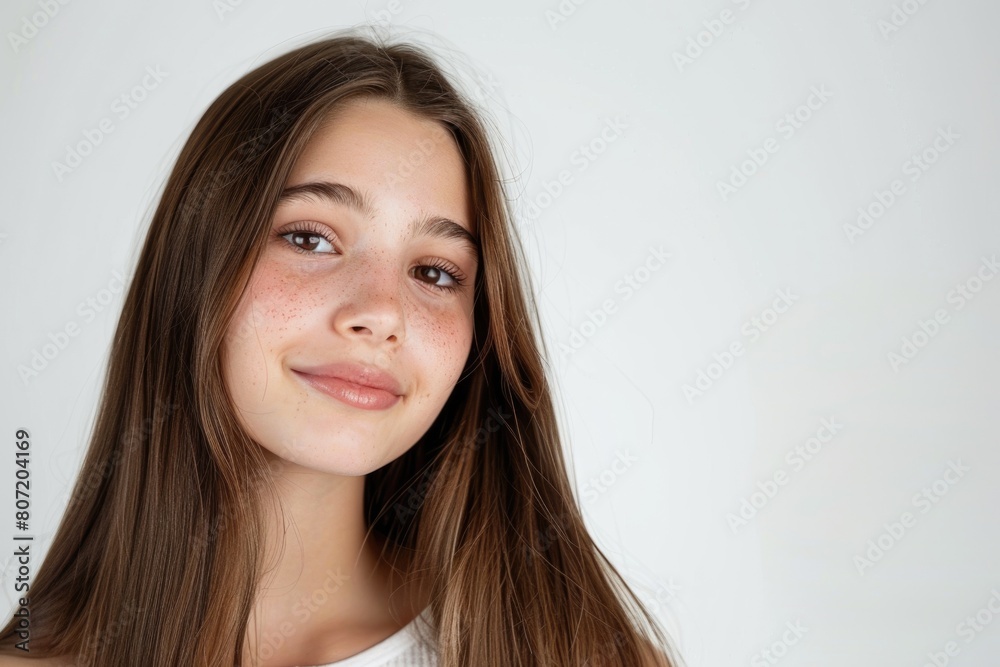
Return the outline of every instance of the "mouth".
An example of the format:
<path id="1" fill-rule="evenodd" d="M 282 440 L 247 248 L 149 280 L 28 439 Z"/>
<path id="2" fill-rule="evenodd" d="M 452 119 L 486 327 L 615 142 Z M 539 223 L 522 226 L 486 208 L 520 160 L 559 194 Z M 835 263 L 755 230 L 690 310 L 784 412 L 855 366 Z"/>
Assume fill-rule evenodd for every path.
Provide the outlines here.
<path id="1" fill-rule="evenodd" d="M 343 403 L 356 408 L 367 410 L 384 410 L 393 406 L 401 400 L 402 392 L 400 385 L 394 377 L 376 368 L 352 364 L 332 364 L 316 367 L 291 369 L 296 376 L 312 388 Z"/>

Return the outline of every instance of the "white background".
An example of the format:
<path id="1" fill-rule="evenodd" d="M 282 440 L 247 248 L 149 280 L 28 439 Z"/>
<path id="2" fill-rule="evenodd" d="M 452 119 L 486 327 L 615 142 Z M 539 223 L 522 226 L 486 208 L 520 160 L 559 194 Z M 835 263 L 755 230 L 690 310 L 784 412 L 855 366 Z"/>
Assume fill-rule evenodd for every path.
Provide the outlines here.
<path id="1" fill-rule="evenodd" d="M 85 446 L 121 301 L 116 274 L 130 275 L 150 212 L 182 142 L 211 100 L 247 70 L 327 31 L 373 19 L 425 41 L 465 73 L 502 134 L 545 326 L 544 335 L 582 505 L 597 540 L 665 623 L 693 666 L 766 665 L 922 665 L 953 640 L 952 665 L 988 667 L 1000 657 L 1000 589 L 997 469 L 1000 284 L 985 260 L 1000 256 L 996 187 L 1000 7 L 985 0 L 795 2 L 788 0 L 637 2 L 530 3 L 272 1 L 143 3 L 75 0 L 46 18 L 37 2 L 7 0 L 0 11 L 2 89 L 0 262 L 4 361 L 0 365 L 2 424 L 0 530 L 13 549 L 14 431 L 32 431 L 32 527 L 39 556 L 53 534 Z M 106 117 L 115 129 L 61 181 L 52 167 Z M 70 322 L 80 328 L 36 376 L 23 380 L 19 372 Z M 147 66 L 167 74 L 124 119 L 114 101 L 142 83 Z M 785 457 L 820 432 L 827 441 L 804 465 Z M 858 210 L 895 199 L 867 228 L 857 227 Z M 758 506 L 743 526 L 733 523 L 744 499 Z M 78 304 L 111 296 L 91 320 Z M 13 604 L 12 566 L 7 555 L 4 600 Z M 734 169 L 752 173 L 724 196 Z M 665 264 L 648 264 L 652 247 L 671 254 Z M 914 518 L 894 536 L 887 531 L 906 511 Z M 31 21 L 45 24 L 23 43 L 12 44 L 10 34 L 32 34 Z M 567 183 L 553 198 L 546 192 L 564 169 Z M 915 173 L 912 158 L 925 152 L 933 164 Z M 820 428 L 825 418 L 841 425 L 831 439 Z M 626 275 L 642 283 L 631 294 L 620 288 Z M 782 289 L 792 306 L 771 311 Z M 725 351 L 739 341 L 742 353 L 725 360 Z M 805 628 L 793 645 L 787 626 Z M 702 392 L 686 394 L 703 372 Z M 793 134 L 785 117 L 800 114 Z M 979 631 L 964 620 L 979 613 Z M 586 160 L 581 145 L 601 152 Z"/>

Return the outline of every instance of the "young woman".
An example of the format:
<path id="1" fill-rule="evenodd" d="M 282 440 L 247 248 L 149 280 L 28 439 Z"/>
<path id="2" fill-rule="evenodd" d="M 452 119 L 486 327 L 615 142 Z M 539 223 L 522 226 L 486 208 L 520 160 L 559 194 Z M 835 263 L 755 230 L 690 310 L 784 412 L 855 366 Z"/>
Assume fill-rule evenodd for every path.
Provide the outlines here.
<path id="1" fill-rule="evenodd" d="M 156 209 L 119 319 L 94 432 L 67 510 L 27 596 L 28 627 L 15 615 L 0 634 L 0 665 L 179 666 L 403 665 L 476 666 L 680 665 L 659 626 L 589 536 L 567 475 L 539 338 L 537 313 L 505 193 L 483 122 L 427 53 L 413 45 L 384 43 L 349 31 L 296 49 L 250 72 L 222 93 L 201 118 L 181 152 Z"/>

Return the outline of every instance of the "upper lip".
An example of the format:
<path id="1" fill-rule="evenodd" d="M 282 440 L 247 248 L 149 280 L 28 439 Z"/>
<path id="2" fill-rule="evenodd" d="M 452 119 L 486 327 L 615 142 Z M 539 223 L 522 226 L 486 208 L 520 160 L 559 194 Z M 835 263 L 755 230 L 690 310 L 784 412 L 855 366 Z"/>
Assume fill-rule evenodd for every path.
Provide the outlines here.
<path id="1" fill-rule="evenodd" d="M 399 381 L 389 373 L 373 366 L 358 363 L 342 362 L 308 367 L 304 366 L 293 368 L 298 372 L 323 377 L 335 377 L 356 384 L 387 391 L 399 396 L 403 393 Z"/>

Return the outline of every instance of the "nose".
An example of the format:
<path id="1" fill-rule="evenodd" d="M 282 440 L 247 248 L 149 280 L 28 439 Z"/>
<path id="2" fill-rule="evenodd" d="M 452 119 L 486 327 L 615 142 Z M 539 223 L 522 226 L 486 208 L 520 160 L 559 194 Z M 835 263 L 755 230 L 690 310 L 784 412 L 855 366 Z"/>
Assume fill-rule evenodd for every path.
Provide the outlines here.
<path id="1" fill-rule="evenodd" d="M 405 338 L 405 321 L 398 277 L 391 276 L 390 271 L 383 267 L 370 267 L 366 270 L 360 270 L 356 276 L 353 290 L 341 284 L 334 288 L 340 290 L 343 298 L 337 299 L 338 305 L 333 316 L 333 325 L 336 331 L 346 338 L 369 338 L 371 343 L 380 344 L 386 342 L 397 345 Z"/>

